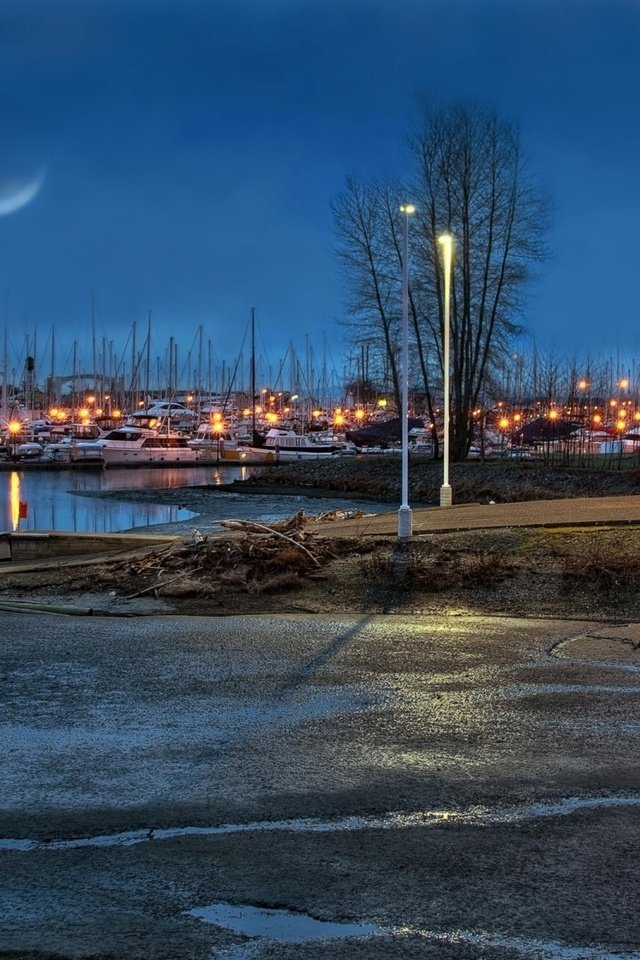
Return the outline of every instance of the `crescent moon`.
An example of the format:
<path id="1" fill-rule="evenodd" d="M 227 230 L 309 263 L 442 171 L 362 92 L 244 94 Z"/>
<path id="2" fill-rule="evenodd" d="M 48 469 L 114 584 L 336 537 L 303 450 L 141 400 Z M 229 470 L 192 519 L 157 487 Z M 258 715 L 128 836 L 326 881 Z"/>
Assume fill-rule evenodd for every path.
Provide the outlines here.
<path id="1" fill-rule="evenodd" d="M 34 177 L 30 179 L 15 178 L 10 180 L 0 181 L 0 216 L 6 216 L 23 208 L 33 201 L 40 191 L 43 185 L 45 177 L 45 170 L 43 169 Z"/>

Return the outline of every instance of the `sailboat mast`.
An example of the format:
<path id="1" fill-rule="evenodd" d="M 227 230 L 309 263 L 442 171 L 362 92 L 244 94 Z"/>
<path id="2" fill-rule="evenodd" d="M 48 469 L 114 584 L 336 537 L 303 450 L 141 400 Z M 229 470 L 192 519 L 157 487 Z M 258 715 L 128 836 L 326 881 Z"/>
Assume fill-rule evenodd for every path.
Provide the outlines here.
<path id="1" fill-rule="evenodd" d="M 71 413 L 73 421 L 76 415 L 75 412 L 77 404 L 77 341 L 73 340 L 72 367 L 72 403 L 71 405 L 72 409 Z"/>
<path id="2" fill-rule="evenodd" d="M 50 362 L 51 360 L 49 386 L 47 397 L 47 403 L 49 408 L 58 403 L 58 397 L 55 388 L 55 325 L 52 325 L 51 330 L 51 353 Z"/>
<path id="3" fill-rule="evenodd" d="M 97 356 L 96 341 L 95 318 L 95 309 L 94 294 L 92 290 L 91 297 L 91 317 L 92 339 L 92 392 L 95 393 L 96 387 L 96 378 Z M 102 390 L 102 383 L 101 385 L 101 392 Z M 100 395 L 100 401 L 102 398 Z"/>
<path id="4" fill-rule="evenodd" d="M 173 338 L 174 337 L 170 336 L 169 341 L 168 355 L 169 363 L 169 374 L 168 395 L 169 399 L 173 399 L 173 363 L 174 357 Z"/>
<path id="5" fill-rule="evenodd" d="M 196 406 L 198 417 L 200 417 L 202 404 L 202 373 L 203 351 L 203 327 L 200 323 L 198 330 L 198 355 L 197 374 L 196 397 Z"/>
<path id="6" fill-rule="evenodd" d="M 255 393 L 256 393 L 255 372 L 255 307 L 252 307 L 251 312 L 251 356 L 250 379 L 251 398 L 252 420 L 252 442 L 255 443 L 256 427 Z"/>
<path id="7" fill-rule="evenodd" d="M 150 382 L 150 354 L 151 332 L 151 310 L 149 310 L 148 315 L 147 337 L 146 348 L 146 360 L 145 383 L 145 400 L 147 404 L 149 400 Z"/>
<path id="8" fill-rule="evenodd" d="M 136 351 L 137 353 L 136 336 L 136 331 L 137 325 L 135 319 L 132 323 L 132 343 L 131 362 L 130 399 L 130 406 L 131 412 L 137 408 L 137 389 L 136 384 L 137 362 Z"/>
<path id="9" fill-rule="evenodd" d="M 3 419 L 7 420 L 7 393 L 8 371 L 8 340 L 7 323 L 5 322 L 3 341 L 3 356 L 2 371 L 3 375 L 2 386 L 2 415 Z"/>

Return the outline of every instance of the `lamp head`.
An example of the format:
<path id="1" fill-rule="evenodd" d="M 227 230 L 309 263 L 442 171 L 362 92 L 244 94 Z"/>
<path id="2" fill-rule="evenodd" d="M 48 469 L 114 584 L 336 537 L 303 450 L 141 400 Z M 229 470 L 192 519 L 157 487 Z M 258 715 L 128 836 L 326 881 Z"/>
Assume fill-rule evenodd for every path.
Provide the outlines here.
<path id="1" fill-rule="evenodd" d="M 404 204 L 399 207 L 401 213 L 408 215 L 414 214 L 416 211 L 416 207 L 411 204 Z"/>
<path id="2" fill-rule="evenodd" d="M 438 237 L 438 241 L 443 247 L 452 246 L 453 239 L 451 235 L 447 233 L 443 233 Z"/>

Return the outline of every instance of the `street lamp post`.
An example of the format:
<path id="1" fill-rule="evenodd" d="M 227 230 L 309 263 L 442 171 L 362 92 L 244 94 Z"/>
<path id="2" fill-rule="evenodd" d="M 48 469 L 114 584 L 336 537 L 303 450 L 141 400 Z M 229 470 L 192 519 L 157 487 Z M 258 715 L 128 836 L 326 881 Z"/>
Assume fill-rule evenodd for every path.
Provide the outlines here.
<path id="1" fill-rule="evenodd" d="M 444 295 L 443 389 L 443 402 L 444 431 L 443 438 L 443 483 L 440 490 L 440 507 L 448 507 L 452 506 L 452 491 L 449 481 L 450 435 L 450 312 L 452 255 L 453 238 L 448 234 L 444 234 L 437 238 L 443 249 Z"/>
<path id="2" fill-rule="evenodd" d="M 397 534 L 399 540 L 408 540 L 412 535 L 412 514 L 408 499 L 408 396 L 409 373 L 408 326 L 408 308 L 409 304 L 408 289 L 408 217 L 415 212 L 415 206 L 406 203 L 400 207 L 403 218 L 402 286 L 402 384 L 401 407 L 401 454 L 402 458 L 401 473 L 401 505 L 398 512 Z"/>

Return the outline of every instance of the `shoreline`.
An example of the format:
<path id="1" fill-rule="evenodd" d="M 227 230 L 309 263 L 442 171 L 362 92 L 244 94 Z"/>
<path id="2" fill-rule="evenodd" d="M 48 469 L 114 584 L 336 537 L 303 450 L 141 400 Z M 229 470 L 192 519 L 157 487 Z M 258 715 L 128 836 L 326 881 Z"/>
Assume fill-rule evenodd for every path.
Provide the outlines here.
<path id="1" fill-rule="evenodd" d="M 206 489 L 217 490 L 235 494 L 239 493 L 244 495 L 305 497 L 311 499 L 330 499 L 367 501 L 374 503 L 386 502 L 379 497 L 357 491 L 343 490 L 326 487 L 312 487 L 300 485 L 294 485 L 253 483 L 249 480 L 238 480 L 231 484 L 217 485 L 207 485 Z M 436 503 L 424 503 L 420 506 L 434 506 Z"/>

